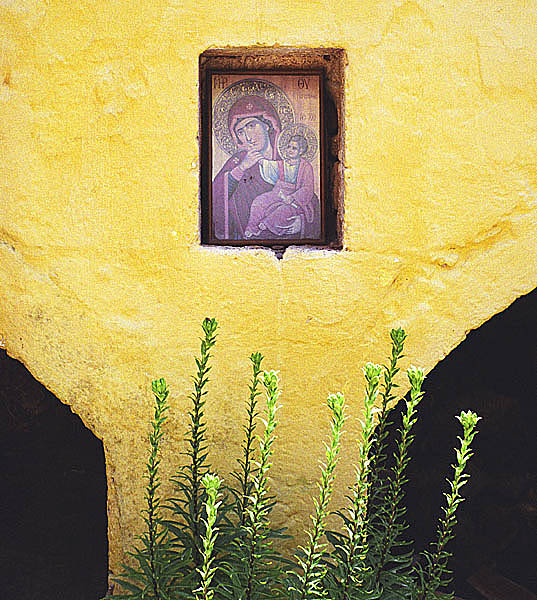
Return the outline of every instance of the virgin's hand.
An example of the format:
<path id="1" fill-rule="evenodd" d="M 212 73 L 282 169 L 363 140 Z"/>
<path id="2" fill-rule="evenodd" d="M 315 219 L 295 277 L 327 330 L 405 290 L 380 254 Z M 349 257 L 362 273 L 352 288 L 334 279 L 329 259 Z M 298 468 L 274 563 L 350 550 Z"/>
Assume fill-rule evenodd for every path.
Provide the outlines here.
<path id="1" fill-rule="evenodd" d="M 247 153 L 241 162 L 239 166 L 243 171 L 248 169 L 259 162 L 264 156 L 258 151 L 254 150 L 248 150 Z"/>

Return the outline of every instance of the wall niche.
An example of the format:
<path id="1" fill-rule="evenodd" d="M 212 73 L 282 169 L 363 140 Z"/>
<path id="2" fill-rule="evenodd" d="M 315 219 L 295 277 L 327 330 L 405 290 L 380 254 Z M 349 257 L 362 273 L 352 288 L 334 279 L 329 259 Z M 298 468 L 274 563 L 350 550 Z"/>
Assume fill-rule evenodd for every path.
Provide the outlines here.
<path id="1" fill-rule="evenodd" d="M 338 249 L 342 247 L 343 215 L 344 117 L 344 87 L 345 51 L 335 48 L 253 48 L 210 49 L 201 54 L 199 62 L 200 102 L 200 138 L 201 240 L 203 244 L 242 246 L 265 246 L 273 248 L 280 257 L 287 246 L 300 245 Z"/>

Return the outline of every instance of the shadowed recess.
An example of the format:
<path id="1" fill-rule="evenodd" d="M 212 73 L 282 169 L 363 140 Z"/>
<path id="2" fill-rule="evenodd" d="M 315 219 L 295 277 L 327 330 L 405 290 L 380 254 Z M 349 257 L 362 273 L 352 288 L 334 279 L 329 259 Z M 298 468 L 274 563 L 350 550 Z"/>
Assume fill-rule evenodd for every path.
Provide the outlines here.
<path id="1" fill-rule="evenodd" d="M 35 379 L 21 363 L 7 356 L 6 351 L 0 350 L 0 458 L 2 465 L 0 472 L 0 565 L 1 597 L 20 600 L 96 600 L 106 593 L 108 559 L 105 462 L 102 443 L 84 426 L 81 420 Z"/>
<path id="2" fill-rule="evenodd" d="M 434 537 L 443 492 L 447 492 L 446 478 L 451 475 L 454 456 L 455 435 L 460 435 L 460 425 L 453 416 L 469 408 L 482 416 L 474 444 L 475 454 L 469 464 L 470 481 L 462 490 L 467 500 L 460 506 L 456 536 L 450 547 L 455 556 L 451 565 L 454 572 L 456 594 L 465 600 L 480 600 L 497 597 L 499 581 L 511 590 L 511 583 L 537 594 L 537 437 L 536 375 L 537 371 L 537 291 L 533 291 L 468 335 L 467 339 L 433 369 L 424 383 L 425 398 L 420 407 L 408 472 L 407 502 L 410 539 L 415 539 L 418 551 Z M 393 420 L 400 423 L 400 405 Z"/>

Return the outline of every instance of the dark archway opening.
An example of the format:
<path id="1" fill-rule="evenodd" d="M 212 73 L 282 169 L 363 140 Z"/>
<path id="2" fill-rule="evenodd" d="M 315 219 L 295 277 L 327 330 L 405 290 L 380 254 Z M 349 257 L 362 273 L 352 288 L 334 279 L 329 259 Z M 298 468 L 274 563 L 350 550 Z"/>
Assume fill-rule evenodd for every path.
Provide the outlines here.
<path id="1" fill-rule="evenodd" d="M 461 505 L 456 539 L 451 547 L 455 555 L 452 565 L 456 595 L 467 600 L 531 598 L 515 586 L 520 586 L 537 595 L 537 290 L 514 302 L 510 307 L 468 335 L 466 340 L 432 370 L 424 386 L 426 396 L 420 407 L 415 440 L 411 453 L 407 494 L 408 506 L 409 537 L 415 539 L 420 550 L 434 537 L 443 492 L 447 491 L 446 479 L 452 472 L 456 436 L 460 434 L 460 425 L 453 417 L 462 410 L 472 409 L 483 417 L 475 443 L 475 454 L 470 465 L 471 478 L 464 491 L 467 500 Z"/>
<path id="2" fill-rule="evenodd" d="M 0 597 L 21 600 L 96 600 L 105 595 L 108 569 L 107 517 L 107 495 L 103 444 L 85 427 L 79 417 L 34 379 L 23 365 L 0 350 L 0 490 Z"/>

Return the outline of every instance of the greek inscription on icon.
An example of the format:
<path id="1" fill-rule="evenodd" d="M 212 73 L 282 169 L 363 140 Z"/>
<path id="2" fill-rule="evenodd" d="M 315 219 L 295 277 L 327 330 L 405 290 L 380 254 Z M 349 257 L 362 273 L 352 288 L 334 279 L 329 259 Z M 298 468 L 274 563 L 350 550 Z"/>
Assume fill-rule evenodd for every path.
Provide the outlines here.
<path id="1" fill-rule="evenodd" d="M 321 75 L 237 73 L 211 73 L 211 134 L 210 155 L 211 166 L 210 199 L 210 237 L 214 242 L 286 244 L 293 243 L 322 242 L 324 233 L 322 200 L 321 87 Z"/>
<path id="2" fill-rule="evenodd" d="M 220 77 L 216 76 L 214 80 L 214 85 L 215 89 L 224 89 L 227 85 L 228 81 L 228 77 Z"/>

